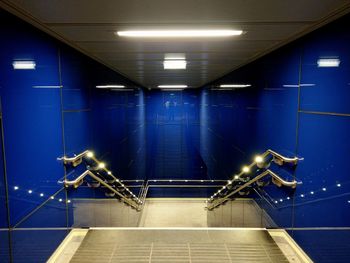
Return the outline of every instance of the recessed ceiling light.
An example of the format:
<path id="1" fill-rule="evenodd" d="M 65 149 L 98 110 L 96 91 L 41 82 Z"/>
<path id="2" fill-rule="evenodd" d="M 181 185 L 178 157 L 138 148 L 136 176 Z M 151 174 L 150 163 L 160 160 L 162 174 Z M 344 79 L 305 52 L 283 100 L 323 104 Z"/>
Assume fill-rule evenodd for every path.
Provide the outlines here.
<path id="1" fill-rule="evenodd" d="M 318 67 L 339 67 L 340 63 L 340 60 L 335 58 L 323 58 L 325 59 L 320 59 L 317 61 Z"/>
<path id="2" fill-rule="evenodd" d="M 158 88 L 172 89 L 181 88 L 186 88 L 189 86 L 185 85 L 158 85 Z"/>
<path id="3" fill-rule="evenodd" d="M 36 68 L 36 64 L 35 61 L 14 61 L 12 64 L 14 69 L 27 69 L 31 70 Z"/>
<path id="4" fill-rule="evenodd" d="M 183 53 L 166 53 L 164 57 L 165 60 L 185 60 L 186 58 L 185 54 Z"/>
<path id="5" fill-rule="evenodd" d="M 123 85 L 97 85 L 96 88 L 114 88 L 112 89 L 121 88 L 125 88 L 125 86 Z"/>
<path id="6" fill-rule="evenodd" d="M 163 62 L 164 68 L 165 69 L 186 69 L 187 62 L 184 60 L 166 60 Z"/>
<path id="7" fill-rule="evenodd" d="M 115 33 L 119 36 L 128 37 L 192 37 L 190 38 L 197 37 L 223 37 L 236 36 L 240 35 L 244 32 L 240 30 L 131 30 L 129 31 L 119 31 Z"/>
<path id="8" fill-rule="evenodd" d="M 244 88 L 252 86 L 249 84 L 223 84 L 219 86 L 221 87 L 219 88 Z"/>

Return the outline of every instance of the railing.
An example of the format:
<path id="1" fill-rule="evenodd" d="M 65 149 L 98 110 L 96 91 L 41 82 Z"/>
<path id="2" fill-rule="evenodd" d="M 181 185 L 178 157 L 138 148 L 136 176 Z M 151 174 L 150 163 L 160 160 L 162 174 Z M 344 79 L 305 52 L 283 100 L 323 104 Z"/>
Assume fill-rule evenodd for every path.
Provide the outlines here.
<path id="1" fill-rule="evenodd" d="M 209 198 L 206 202 L 207 202 L 207 209 L 211 210 L 227 201 L 232 196 L 250 186 L 255 183 L 258 183 L 259 180 L 267 176 L 271 176 L 273 183 L 280 187 L 283 186 L 294 188 L 296 188 L 298 182 L 294 179 L 291 181 L 287 181 L 283 179 L 275 173 L 268 169 L 272 161 L 278 165 L 281 166 L 286 163 L 294 165 L 297 165 L 298 161 L 303 159 L 296 157 L 286 157 L 274 151 L 269 149 L 262 154 L 255 157 L 254 162 L 248 165 L 243 167 L 241 172 L 233 177 L 232 180 L 228 180 L 226 184 Z M 254 166 L 261 169 L 266 169 L 263 172 L 251 179 L 247 176 L 251 171 Z M 236 185 L 236 188 L 233 189 L 233 184 L 237 182 L 238 183 L 245 182 L 241 185 Z M 227 191 L 227 194 L 222 195 L 223 191 Z M 268 156 L 272 156 L 272 159 L 268 160 Z"/>
<path id="2" fill-rule="evenodd" d="M 72 186 L 76 188 L 80 186 L 86 177 L 89 176 L 96 181 L 101 184 L 109 190 L 114 194 L 118 196 L 126 203 L 139 211 L 142 209 L 147 194 L 148 188 L 147 183 L 141 190 L 139 197 L 137 196 L 126 186 L 117 178 L 113 175 L 111 171 L 107 169 L 105 164 L 97 159 L 94 155 L 92 151 L 87 150 L 73 157 L 68 157 L 64 156 L 58 160 L 62 160 L 65 165 L 70 164 L 75 167 L 82 163 L 84 157 L 92 161 L 97 164 L 97 165 L 91 169 L 85 171 L 79 176 L 73 180 L 69 180 L 65 179 L 63 182 L 66 187 Z M 104 175 L 109 178 L 100 179 L 102 178 L 94 173 L 97 172 L 104 171 Z M 117 190 L 119 186 L 123 191 L 129 192 L 130 197 Z"/>

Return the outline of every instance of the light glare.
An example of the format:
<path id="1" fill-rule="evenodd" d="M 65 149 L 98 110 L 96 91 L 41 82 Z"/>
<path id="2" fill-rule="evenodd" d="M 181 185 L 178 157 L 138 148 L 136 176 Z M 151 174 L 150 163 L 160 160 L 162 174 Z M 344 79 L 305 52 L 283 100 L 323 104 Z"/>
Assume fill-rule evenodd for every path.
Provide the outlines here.
<path id="1" fill-rule="evenodd" d="M 338 59 L 332 58 L 328 58 L 330 59 L 320 59 L 317 61 L 318 67 L 339 67 L 340 63 L 340 60 Z"/>
<path id="2" fill-rule="evenodd" d="M 240 35 L 244 32 L 240 30 L 131 30 L 129 31 L 118 31 L 117 34 L 118 36 L 127 37 L 192 37 L 190 38 L 197 37 L 223 37 L 236 36 Z"/>
<path id="3" fill-rule="evenodd" d="M 187 88 L 189 86 L 185 85 L 158 85 L 158 88 L 171 89 L 183 88 Z"/>
<path id="4" fill-rule="evenodd" d="M 221 87 L 219 88 L 244 88 L 252 86 L 249 84 L 223 84 L 219 86 Z"/>
<path id="5" fill-rule="evenodd" d="M 250 168 L 248 166 L 244 166 L 242 169 L 242 172 L 247 173 L 251 172 L 250 171 Z"/>
<path id="6" fill-rule="evenodd" d="M 36 68 L 36 63 L 33 61 L 14 61 L 12 64 L 14 69 L 25 69 L 23 70 L 29 69 L 31 70 Z"/>
<path id="7" fill-rule="evenodd" d="M 123 85 L 97 85 L 96 88 L 102 88 L 100 89 L 107 88 L 105 89 L 111 88 L 115 89 L 120 88 L 125 88 L 125 86 Z"/>
<path id="8" fill-rule="evenodd" d="M 255 162 L 258 163 L 262 163 L 264 160 L 262 156 L 256 156 L 255 158 Z"/>
<path id="9" fill-rule="evenodd" d="M 187 63 L 185 60 L 165 60 L 163 63 L 164 69 L 186 69 Z"/>
<path id="10" fill-rule="evenodd" d="M 98 164 L 98 168 L 102 169 L 105 168 L 105 163 L 102 162 Z"/>

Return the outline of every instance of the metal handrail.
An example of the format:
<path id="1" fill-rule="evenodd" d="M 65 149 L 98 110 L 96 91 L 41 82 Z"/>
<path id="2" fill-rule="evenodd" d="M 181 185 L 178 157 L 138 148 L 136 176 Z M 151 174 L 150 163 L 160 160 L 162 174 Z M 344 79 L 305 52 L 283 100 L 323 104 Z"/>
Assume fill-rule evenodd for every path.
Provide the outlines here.
<path id="1" fill-rule="evenodd" d="M 65 156 L 61 158 L 57 158 L 60 160 L 63 160 L 64 164 L 72 163 L 76 163 L 77 162 L 84 157 L 90 153 L 92 152 L 88 150 L 85 150 L 85 151 L 79 154 L 72 157 L 67 157 Z"/>
<path id="2" fill-rule="evenodd" d="M 287 181 L 283 179 L 275 173 L 268 169 L 263 172 L 249 181 L 225 196 L 221 198 L 220 198 L 213 202 L 208 204 L 207 207 L 208 210 L 211 210 L 220 205 L 230 198 L 231 196 L 235 194 L 259 180 L 268 175 L 270 175 L 273 179 L 277 181 L 279 186 L 285 186 L 289 187 L 294 188 L 297 186 L 297 182 L 294 178 L 293 181 Z"/>
<path id="3" fill-rule="evenodd" d="M 107 183 L 103 180 L 97 176 L 92 172 L 90 170 L 86 170 L 79 176 L 75 179 L 73 180 L 68 180 L 66 179 L 62 182 L 64 182 L 65 187 L 73 186 L 75 188 L 79 187 L 86 176 L 89 176 L 100 183 L 111 191 L 119 196 L 123 201 L 127 203 L 131 206 L 138 210 L 139 206 L 138 202 L 135 201 L 130 198 L 129 198 L 122 194 Z"/>
<path id="4" fill-rule="evenodd" d="M 285 163 L 290 163 L 294 165 L 296 165 L 297 164 L 299 160 L 303 160 L 303 158 L 294 157 L 290 158 L 291 157 L 286 157 L 270 149 L 268 149 L 263 155 L 266 153 L 267 153 L 266 157 L 268 154 L 272 154 L 271 155 L 279 160 L 284 162 Z"/>
<path id="5" fill-rule="evenodd" d="M 75 166 L 79 165 L 85 157 L 90 159 L 99 165 L 96 169 L 105 171 L 107 175 L 111 178 L 110 183 L 117 183 L 132 195 L 137 201 L 137 202 L 132 199 L 127 197 L 116 190 L 103 180 L 101 179 L 88 169 L 84 172 L 73 181 L 64 180 L 64 184 L 67 186 L 73 185 L 75 188 L 79 186 L 84 178 L 89 175 L 96 180 L 116 194 L 122 198 L 126 202 L 138 210 L 144 201 L 138 197 L 127 187 L 117 178 L 113 175 L 111 171 L 106 168 L 104 164 L 100 166 L 101 162 L 94 156 L 93 151 L 87 150 L 73 157 L 67 157 L 65 156 L 59 159 L 63 160 L 64 164 L 71 164 Z M 130 203 L 135 203 L 133 205 Z"/>

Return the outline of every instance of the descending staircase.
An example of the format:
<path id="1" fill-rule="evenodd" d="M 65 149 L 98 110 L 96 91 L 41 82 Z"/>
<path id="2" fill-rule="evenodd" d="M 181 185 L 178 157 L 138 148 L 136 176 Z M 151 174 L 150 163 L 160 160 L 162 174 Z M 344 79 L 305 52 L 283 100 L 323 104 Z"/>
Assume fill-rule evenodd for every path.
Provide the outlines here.
<path id="1" fill-rule="evenodd" d="M 284 179 L 270 168 L 272 163 L 282 167 L 288 164 L 294 168 L 300 159 L 296 157 L 291 158 L 285 157 L 271 150 L 256 157 L 250 165 L 243 167 L 242 171 L 227 181 L 201 180 L 151 180 L 142 183 L 139 193 L 135 194 L 120 180 L 107 169 L 104 163 L 98 160 L 91 151 L 86 151 L 71 158 L 65 157 L 61 158 L 68 169 L 74 167 L 83 166 L 85 170 L 77 177 L 72 180 L 64 179 L 64 186 L 78 188 L 83 182 L 90 186 L 103 189 L 108 197 L 115 197 L 121 200 L 124 204 L 119 202 L 112 204 L 112 200 L 104 199 L 92 200 L 85 204 L 86 200 L 81 201 L 86 206 L 85 213 L 91 214 L 93 209 L 88 208 L 109 204 L 111 211 L 116 204 L 123 206 L 128 205 L 137 215 L 131 228 L 128 223 L 114 227 L 90 227 L 86 230 L 81 242 L 76 244 L 73 252 L 61 252 L 66 255 L 66 261 L 60 261 L 60 257 L 55 254 L 49 262 L 71 262 L 75 263 L 110 262 L 170 262 L 207 263 L 258 262 L 311 262 L 302 252 L 300 257 L 286 257 L 269 233 L 264 227 L 273 226 L 268 217 L 262 210 L 256 209 L 257 205 L 253 199 L 243 199 L 239 203 L 235 203 L 237 196 L 247 195 L 250 191 L 260 189 L 271 182 L 280 187 L 284 186 L 294 189 L 300 183 L 294 178 L 288 181 Z M 173 201 L 162 199 L 162 205 L 156 200 L 146 200 L 147 192 L 149 187 L 169 187 L 169 185 L 163 185 L 166 181 L 170 184 L 176 183 L 178 187 L 191 187 L 198 182 L 202 184 L 209 184 L 204 187 L 220 187 L 205 203 L 204 199 L 192 200 Z M 256 221 L 244 219 L 242 223 L 238 222 L 237 217 L 239 206 L 243 209 L 242 215 L 244 217 L 256 210 L 260 217 Z M 125 214 L 120 213 L 121 217 L 125 216 L 129 218 L 126 222 L 130 222 L 130 216 L 136 216 L 126 209 Z M 250 228 L 222 228 L 226 227 L 239 226 L 246 227 L 248 220 Z M 117 222 L 112 216 L 116 213 L 109 213 L 110 218 L 109 222 Z M 87 219 L 84 215 L 73 214 L 79 218 Z M 73 204 L 80 205 L 79 200 L 73 200 Z M 76 208 L 74 214 L 80 211 Z M 183 202 L 182 209 L 179 202 Z M 101 213 L 94 216 L 101 217 Z M 183 220 L 176 220 L 179 216 Z"/>
<path id="2" fill-rule="evenodd" d="M 70 262 L 74 263 L 111 262 L 122 262 L 126 263 L 147 262 L 177 263 L 182 262 L 194 263 L 198 262 L 219 263 L 246 262 L 271 262 L 282 263 L 288 261 L 266 230 L 236 229 L 226 229 L 222 230 L 214 229 L 184 229 L 180 230 L 172 229 L 135 229 L 111 230 L 93 229 L 88 232 L 82 243 Z"/>

